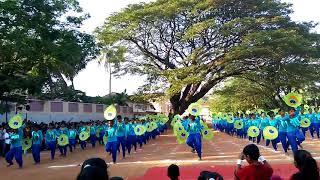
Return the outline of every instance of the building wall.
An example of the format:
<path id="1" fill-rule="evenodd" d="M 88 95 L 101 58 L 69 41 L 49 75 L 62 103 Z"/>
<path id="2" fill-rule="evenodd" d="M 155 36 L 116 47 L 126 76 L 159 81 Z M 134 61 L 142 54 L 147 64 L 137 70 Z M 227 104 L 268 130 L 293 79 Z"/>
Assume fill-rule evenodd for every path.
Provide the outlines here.
<path id="1" fill-rule="evenodd" d="M 51 101 L 30 100 L 30 111 L 23 110 L 19 112 L 23 117 L 35 122 L 43 122 L 47 123 L 53 121 L 71 121 L 75 122 L 81 121 L 100 120 L 104 120 L 103 113 L 107 106 L 106 105 L 98 104 L 83 103 L 73 102 Z M 132 109 L 130 107 L 126 107 L 118 106 L 117 109 L 117 113 L 125 117 L 133 118 L 134 116 Z M 8 115 L 8 120 L 17 113 L 14 107 Z M 0 122 L 5 122 L 6 118 L 5 114 L 0 115 Z M 78 108 L 69 108 L 69 103 L 78 106 Z M 58 104 L 62 104 L 62 108 Z M 98 109 L 97 106 L 101 106 Z M 61 110 L 61 112 L 55 112 Z"/>

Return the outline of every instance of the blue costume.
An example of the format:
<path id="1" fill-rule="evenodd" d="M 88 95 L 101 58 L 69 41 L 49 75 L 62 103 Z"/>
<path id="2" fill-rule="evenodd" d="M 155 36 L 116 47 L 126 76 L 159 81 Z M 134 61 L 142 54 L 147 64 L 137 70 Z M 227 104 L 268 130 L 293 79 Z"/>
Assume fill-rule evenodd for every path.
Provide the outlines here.
<path id="1" fill-rule="evenodd" d="M 273 119 L 269 118 L 269 125 L 274 127 L 278 129 L 279 124 L 279 120 L 277 119 Z M 279 137 L 275 138 L 277 139 L 271 140 L 273 148 L 277 151 L 277 144 L 279 141 Z M 266 140 L 266 146 L 269 146 L 270 142 L 270 140 Z"/>
<path id="2" fill-rule="evenodd" d="M 135 125 L 130 122 L 131 123 L 126 124 L 126 128 L 127 136 L 126 145 L 128 152 L 129 155 L 131 153 L 131 149 L 133 145 L 135 152 L 137 148 L 137 143 L 136 136 L 134 130 Z"/>
<path id="3" fill-rule="evenodd" d="M 32 152 L 33 158 L 36 164 L 39 163 L 40 163 L 40 150 L 43 138 L 42 131 L 40 130 L 36 131 L 32 131 Z"/>
<path id="4" fill-rule="evenodd" d="M 93 124 L 91 127 L 90 125 L 90 143 L 91 143 L 93 148 L 95 148 L 96 140 L 97 139 L 96 134 L 96 128 Z"/>
<path id="5" fill-rule="evenodd" d="M 187 143 L 191 148 L 196 150 L 199 158 L 201 159 L 201 153 L 202 155 L 201 148 L 202 150 L 201 133 L 202 127 L 200 123 L 200 119 L 198 118 L 197 118 L 192 122 L 191 120 L 190 123 L 188 125 L 186 130 L 189 134 L 186 144 Z"/>
<path id="6" fill-rule="evenodd" d="M 60 128 L 58 131 L 58 136 L 62 135 L 63 134 L 69 137 L 69 132 L 68 128 Z M 67 146 L 69 145 L 64 145 L 66 146 L 58 146 L 60 151 L 60 153 L 62 156 L 66 156 L 67 152 Z"/>
<path id="7" fill-rule="evenodd" d="M 22 145 L 21 143 L 23 136 L 23 132 L 22 128 L 19 128 L 17 133 L 14 133 L 10 135 L 11 144 L 9 152 L 6 154 L 5 158 L 9 165 L 13 165 L 13 158 L 15 158 L 15 159 L 21 169 L 23 165 L 22 153 L 23 153 L 22 149 Z"/>
<path id="8" fill-rule="evenodd" d="M 80 146 L 83 151 L 86 147 L 86 141 L 83 141 L 79 140 L 80 142 Z M 79 135 L 81 132 L 87 131 L 86 126 L 82 126 L 81 128 L 80 126 L 78 133 L 79 131 Z"/>
<path id="9" fill-rule="evenodd" d="M 58 133 L 55 129 L 52 130 L 48 129 L 45 136 L 45 140 L 48 148 L 50 149 L 51 155 L 51 160 L 53 160 L 55 156 L 56 145 L 56 141 Z"/>
<path id="10" fill-rule="evenodd" d="M 105 146 L 106 151 L 110 153 L 111 155 L 112 153 L 112 157 L 113 163 L 116 163 L 117 151 L 118 147 L 117 136 L 116 137 L 117 130 L 115 124 L 113 127 L 109 127 L 106 131 L 105 133 L 108 137 L 108 141 L 106 145 Z"/>
<path id="11" fill-rule="evenodd" d="M 310 129 L 310 133 L 313 139 L 314 137 L 314 132 L 316 132 L 317 137 L 320 138 L 319 130 L 320 126 L 320 114 L 316 113 L 311 113 L 313 114 L 309 114 L 308 117 L 310 119 L 311 123 L 311 125 L 309 129 Z"/>
<path id="12" fill-rule="evenodd" d="M 116 120 L 114 120 L 114 125 L 116 129 L 116 133 L 118 144 L 118 151 L 120 151 L 120 146 L 121 144 L 123 158 L 125 158 L 126 141 L 126 126 L 124 122 L 118 123 L 118 121 Z"/>
<path id="13" fill-rule="evenodd" d="M 70 129 L 69 132 L 69 146 L 70 152 L 74 151 L 72 150 L 76 148 L 76 138 L 77 134 L 78 134 L 76 129 Z"/>

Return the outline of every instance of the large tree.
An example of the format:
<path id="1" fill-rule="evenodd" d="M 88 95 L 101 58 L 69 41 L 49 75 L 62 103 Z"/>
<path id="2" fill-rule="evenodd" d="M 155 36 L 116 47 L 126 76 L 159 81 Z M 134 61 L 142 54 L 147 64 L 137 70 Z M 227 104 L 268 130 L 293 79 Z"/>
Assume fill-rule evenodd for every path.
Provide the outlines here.
<path id="1" fill-rule="evenodd" d="M 291 20 L 289 16 L 292 12 L 289 5 L 276 0 L 158 0 L 154 2 L 131 5 L 119 12 L 114 14 L 106 20 L 105 24 L 97 30 L 100 41 L 104 44 L 104 48 L 114 53 L 108 53 L 117 57 L 125 57 L 116 62 L 116 74 L 129 73 L 141 75 L 147 75 L 146 90 L 157 91 L 166 90 L 171 102 L 174 113 L 183 113 L 191 103 L 196 102 L 206 94 L 219 83 L 230 77 L 242 75 L 278 63 L 292 59 L 307 64 L 315 57 L 319 57 L 319 36 L 309 31 L 315 26 L 311 23 L 297 23 Z"/>
<path id="2" fill-rule="evenodd" d="M 67 87 L 66 79 L 70 80 L 73 88 L 73 79 L 78 72 L 84 68 L 88 62 L 96 57 L 98 50 L 93 36 L 80 31 L 79 28 L 88 15 L 83 13 L 81 8 L 76 0 L 2 0 L 0 3 L 0 95 L 0 101 L 16 101 L 14 97 L 24 97 L 23 100 L 27 95 L 44 92 L 47 93 L 54 90 L 57 83 Z"/>

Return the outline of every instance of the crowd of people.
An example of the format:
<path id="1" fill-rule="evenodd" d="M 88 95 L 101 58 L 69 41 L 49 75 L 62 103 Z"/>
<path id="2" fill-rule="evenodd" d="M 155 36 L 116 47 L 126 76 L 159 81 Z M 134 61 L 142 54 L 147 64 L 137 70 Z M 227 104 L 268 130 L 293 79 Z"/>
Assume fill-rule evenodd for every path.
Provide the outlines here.
<path id="1" fill-rule="evenodd" d="M 265 158 L 261 155 L 258 147 L 254 144 L 246 145 L 240 155 L 239 159 L 236 163 L 234 174 L 234 180 L 281 180 L 285 179 L 278 175 L 274 174 L 273 168 Z M 294 155 L 294 164 L 298 171 L 298 172 L 292 174 L 289 180 L 318 180 L 320 179 L 318 166 L 316 161 L 308 151 L 302 150 L 297 150 Z M 77 180 L 89 180 L 93 179 L 98 180 L 121 180 L 121 177 L 115 177 L 109 178 L 108 167 L 105 161 L 99 158 L 93 158 L 85 161 L 82 165 L 81 170 L 78 176 Z M 217 172 L 203 171 L 199 174 L 197 180 L 224 180 L 223 176 Z M 170 180 L 179 180 L 180 176 L 180 171 L 179 166 L 173 164 L 168 167 L 167 175 Z M 248 165 L 244 166 L 243 164 L 246 161 Z"/>
<path id="2" fill-rule="evenodd" d="M 67 157 L 68 148 L 71 153 L 77 147 L 78 143 L 83 151 L 87 148 L 87 143 L 90 143 L 92 148 L 96 147 L 97 143 L 101 145 L 105 145 L 106 152 L 110 154 L 112 158 L 112 162 L 116 164 L 117 158 L 117 152 L 122 151 L 122 157 L 125 158 L 126 153 L 130 154 L 132 150 L 136 151 L 138 147 L 142 148 L 143 145 L 147 144 L 150 139 L 156 139 L 157 136 L 167 130 L 166 125 L 157 120 L 143 119 L 144 120 L 124 118 L 119 114 L 114 120 L 106 121 L 74 122 L 52 122 L 48 124 L 42 123 L 38 124 L 30 121 L 24 120 L 22 126 L 17 129 L 13 129 L 4 123 L 0 126 L 0 153 L 6 160 L 8 164 L 8 167 L 13 165 L 13 157 L 18 164 L 19 168 L 23 168 L 23 151 L 28 149 L 24 149 L 24 141 L 29 140 L 27 141 L 33 144 L 30 146 L 35 165 L 39 164 L 41 159 L 41 151 L 45 150 L 49 150 L 51 155 L 51 160 L 55 160 L 56 149 L 58 148 L 62 157 Z M 136 134 L 135 127 L 138 126 L 146 127 L 143 133 Z M 62 136 L 66 137 L 67 141 L 63 144 L 59 144 L 58 139 Z M 88 133 L 88 138 L 86 139 L 79 138 L 83 131 Z M 150 128 L 151 121 L 154 127 Z"/>
<path id="3" fill-rule="evenodd" d="M 215 116 L 212 121 L 213 127 L 214 129 L 219 131 L 224 132 L 232 136 L 237 136 L 238 138 L 242 138 L 247 139 L 260 145 L 262 139 L 265 139 L 263 131 L 266 127 L 270 126 L 274 127 L 278 131 L 276 139 L 270 140 L 266 139 L 265 144 L 267 147 L 271 143 L 274 150 L 277 151 L 278 149 L 277 143 L 281 142 L 284 153 L 287 154 L 288 150 L 291 148 L 293 152 L 297 152 L 299 147 L 302 148 L 302 143 L 305 139 L 306 134 L 308 131 L 313 139 L 320 138 L 319 134 L 320 122 L 320 114 L 317 107 L 313 109 L 306 109 L 303 105 L 297 108 L 292 108 L 286 113 L 282 108 L 277 111 L 244 114 L 238 113 L 230 119 L 230 117 L 225 118 L 220 116 Z M 251 127 L 255 127 L 259 130 L 255 137 L 249 136 L 248 131 Z"/>

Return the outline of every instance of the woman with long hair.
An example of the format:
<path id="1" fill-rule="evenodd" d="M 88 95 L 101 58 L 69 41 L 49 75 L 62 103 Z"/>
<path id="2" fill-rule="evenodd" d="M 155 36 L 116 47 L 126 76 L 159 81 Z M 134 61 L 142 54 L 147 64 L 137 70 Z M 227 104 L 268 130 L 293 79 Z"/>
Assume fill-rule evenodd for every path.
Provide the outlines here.
<path id="1" fill-rule="evenodd" d="M 308 151 L 303 150 L 299 150 L 295 152 L 294 157 L 294 162 L 296 167 L 298 168 L 299 172 L 296 173 L 292 175 L 291 180 L 319 180 L 319 169 L 316 161 Z"/>

